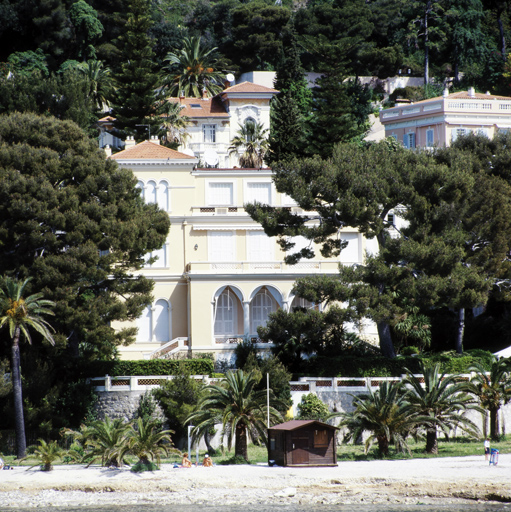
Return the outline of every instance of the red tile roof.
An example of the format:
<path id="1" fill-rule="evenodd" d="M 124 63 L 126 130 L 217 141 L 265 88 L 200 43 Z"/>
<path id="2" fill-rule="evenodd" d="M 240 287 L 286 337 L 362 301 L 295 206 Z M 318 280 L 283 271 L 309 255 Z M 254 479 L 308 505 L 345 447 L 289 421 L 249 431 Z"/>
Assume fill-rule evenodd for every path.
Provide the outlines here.
<path id="1" fill-rule="evenodd" d="M 222 102 L 218 97 L 202 99 L 203 98 L 169 98 L 169 101 L 175 103 L 180 103 L 183 107 L 180 114 L 191 118 L 204 117 L 222 117 L 229 118 L 229 115 Z"/>
<path id="2" fill-rule="evenodd" d="M 333 429 L 337 429 L 338 427 L 333 426 L 317 420 L 292 420 L 270 427 L 270 429 L 281 430 L 287 430 L 285 431 L 295 430 L 303 427 L 309 425 L 315 424 L 319 425 Z"/>
<path id="3" fill-rule="evenodd" d="M 174 160 L 189 159 L 195 159 L 193 157 L 150 141 L 145 141 L 134 146 L 130 147 L 111 156 L 111 159 L 117 160 L 146 159 L 155 159 L 166 160 L 170 159 Z"/>

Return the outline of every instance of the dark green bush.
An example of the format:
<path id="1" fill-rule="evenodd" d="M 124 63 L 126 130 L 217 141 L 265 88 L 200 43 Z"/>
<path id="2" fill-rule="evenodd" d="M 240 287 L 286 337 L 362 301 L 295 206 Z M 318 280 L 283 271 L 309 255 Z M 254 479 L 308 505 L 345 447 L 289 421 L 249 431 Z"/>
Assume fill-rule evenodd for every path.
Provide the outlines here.
<path id="1" fill-rule="evenodd" d="M 133 376 L 156 375 L 177 375 L 180 371 L 180 365 L 184 365 L 189 374 L 194 375 L 212 375 L 214 370 L 214 365 L 213 360 L 209 359 L 164 360 L 159 359 L 151 360 L 117 361 L 99 361 L 90 365 L 88 372 L 88 377 L 97 377 L 105 375 L 116 376 Z"/>
<path id="2" fill-rule="evenodd" d="M 318 357 L 312 358 L 307 362 L 306 375 L 324 377 L 384 377 L 399 376 L 406 373 L 407 368 L 413 373 L 420 373 L 420 362 L 440 363 L 442 372 L 456 374 L 468 373 L 468 368 L 477 362 L 489 369 L 492 354 L 487 351 L 477 349 L 468 351 L 461 355 L 451 352 L 447 352 L 431 354 L 423 354 L 416 357 L 406 356 L 400 356 L 394 359 L 388 359 L 381 356 L 366 356 L 362 358 L 350 356 L 341 356 L 334 358 L 328 358 Z"/>

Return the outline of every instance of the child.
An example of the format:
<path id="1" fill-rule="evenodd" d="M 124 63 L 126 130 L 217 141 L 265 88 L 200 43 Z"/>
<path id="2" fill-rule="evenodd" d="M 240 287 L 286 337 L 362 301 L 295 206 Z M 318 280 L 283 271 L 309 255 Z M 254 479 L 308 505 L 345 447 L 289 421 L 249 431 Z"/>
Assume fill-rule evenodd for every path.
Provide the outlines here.
<path id="1" fill-rule="evenodd" d="M 203 460 L 203 467 L 212 467 L 213 465 L 211 457 L 210 458 L 208 454 L 205 454 L 205 456 Z"/>
<path id="2" fill-rule="evenodd" d="M 487 437 L 484 442 L 484 446 L 485 460 L 487 461 L 489 460 L 490 452 L 490 439 L 491 438 Z"/>

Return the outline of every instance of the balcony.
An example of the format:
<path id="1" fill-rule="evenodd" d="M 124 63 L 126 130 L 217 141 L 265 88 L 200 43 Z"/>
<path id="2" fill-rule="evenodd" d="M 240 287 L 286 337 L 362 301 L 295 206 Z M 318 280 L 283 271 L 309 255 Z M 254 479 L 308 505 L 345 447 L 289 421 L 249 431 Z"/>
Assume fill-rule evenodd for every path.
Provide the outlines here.
<path id="1" fill-rule="evenodd" d="M 294 265 L 288 265 L 282 261 L 254 262 L 233 261 L 235 262 L 192 262 L 188 263 L 186 271 L 190 274 L 214 274 L 227 272 L 230 274 L 266 274 L 270 273 L 279 274 L 291 274 L 338 273 L 339 261 L 302 261 Z M 347 262 L 343 264 L 351 264 Z"/>

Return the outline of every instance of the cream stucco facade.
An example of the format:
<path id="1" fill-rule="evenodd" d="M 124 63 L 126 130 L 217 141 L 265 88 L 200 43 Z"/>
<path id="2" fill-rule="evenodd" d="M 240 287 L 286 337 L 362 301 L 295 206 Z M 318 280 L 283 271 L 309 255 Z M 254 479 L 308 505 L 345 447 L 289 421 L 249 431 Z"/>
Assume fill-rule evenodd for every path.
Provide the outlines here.
<path id="1" fill-rule="evenodd" d="M 284 263 L 284 254 L 274 238 L 267 237 L 261 227 L 248 216 L 243 207 L 245 203 L 257 200 L 271 205 L 288 207 L 301 212 L 291 199 L 276 192 L 270 169 L 239 169 L 197 168 L 198 159 L 160 146 L 156 139 L 136 145 L 128 139 L 126 149 L 112 156 L 120 166 L 133 169 L 146 202 L 155 202 L 169 214 L 171 226 L 166 243 L 162 249 L 153 254 L 158 260 L 143 270 L 144 274 L 154 280 L 154 302 L 137 321 L 138 333 L 137 340 L 133 345 L 121 348 L 120 356 L 124 359 L 141 359 L 188 351 L 215 353 L 216 358 L 232 358 L 234 345 L 246 337 L 257 340 L 257 327 L 266 323 L 269 313 L 279 308 L 289 310 L 294 305 L 309 305 L 291 293 L 297 276 L 316 274 L 337 274 L 339 263 L 352 264 L 362 262 L 369 243 L 354 229 L 348 228 L 341 231 L 339 236 L 349 242 L 340 259 L 324 259 L 317 251 L 317 257 L 291 266 Z M 305 240 L 299 238 L 294 241 L 301 247 Z M 365 336 L 374 334 L 369 326 Z M 260 348 L 268 347 L 261 343 Z"/>

